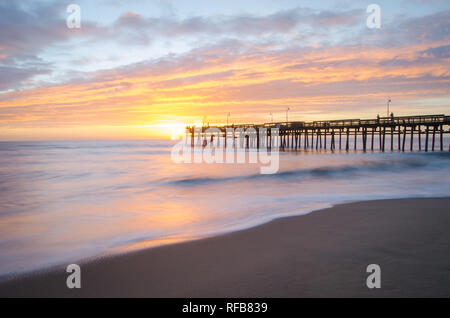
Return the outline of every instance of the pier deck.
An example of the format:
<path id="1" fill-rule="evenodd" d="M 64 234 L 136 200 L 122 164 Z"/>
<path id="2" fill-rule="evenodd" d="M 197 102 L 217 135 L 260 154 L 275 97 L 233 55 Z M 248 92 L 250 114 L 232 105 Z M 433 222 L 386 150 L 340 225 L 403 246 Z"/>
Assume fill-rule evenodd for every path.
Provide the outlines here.
<path id="1" fill-rule="evenodd" d="M 259 124 L 238 124 L 218 126 L 203 126 L 199 127 L 191 126 L 186 127 L 186 133 L 190 134 L 192 147 L 196 144 L 194 135 L 197 135 L 197 144 L 205 145 L 205 143 L 212 142 L 216 136 L 218 140 L 224 140 L 224 146 L 230 146 L 229 139 L 233 140 L 233 146 L 236 146 L 235 138 L 241 140 L 240 146 L 247 148 L 254 148 L 278 146 L 281 150 L 292 149 L 327 149 L 327 137 L 330 141 L 329 146 L 331 150 L 340 149 L 350 150 L 350 148 L 356 150 L 361 146 L 363 151 L 376 149 L 386 151 L 386 143 L 390 148 L 391 152 L 395 149 L 405 151 L 407 138 L 409 143 L 409 150 L 439 151 L 450 150 L 450 146 L 444 147 L 444 134 L 450 133 L 450 116 L 442 115 L 417 115 L 419 116 L 383 117 L 372 119 L 351 119 L 307 122 L 302 121 L 279 122 Z M 272 134 L 273 129 L 278 130 L 276 135 Z M 414 137 L 418 138 L 416 146 L 414 142 Z M 386 142 L 387 136 L 391 142 Z M 379 142 L 375 142 L 376 136 Z M 359 142 L 358 137 L 362 138 Z"/>

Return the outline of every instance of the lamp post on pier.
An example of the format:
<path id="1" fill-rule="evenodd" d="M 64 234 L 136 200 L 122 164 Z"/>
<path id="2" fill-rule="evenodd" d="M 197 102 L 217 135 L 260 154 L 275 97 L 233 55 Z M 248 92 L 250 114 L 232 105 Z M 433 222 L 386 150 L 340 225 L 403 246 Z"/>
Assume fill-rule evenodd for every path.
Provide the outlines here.
<path id="1" fill-rule="evenodd" d="M 390 105 L 390 104 L 392 101 L 390 97 L 389 96 L 387 103 L 387 117 L 389 117 L 390 113 L 389 109 Z"/>

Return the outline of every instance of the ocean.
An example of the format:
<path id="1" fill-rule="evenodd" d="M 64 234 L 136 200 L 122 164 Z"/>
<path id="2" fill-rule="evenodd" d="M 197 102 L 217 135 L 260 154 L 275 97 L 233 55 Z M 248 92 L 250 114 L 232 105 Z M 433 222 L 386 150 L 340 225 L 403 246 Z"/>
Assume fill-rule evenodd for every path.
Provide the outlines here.
<path id="1" fill-rule="evenodd" d="M 0 142 L 0 278 L 15 274 L 107 255 L 199 238 L 247 228 L 281 217 L 304 214 L 340 203 L 365 200 L 418 197 L 444 197 L 450 194 L 450 152 L 381 152 L 306 150 L 281 152 L 278 174 L 260 174 L 260 164 L 240 164 L 174 163 L 171 158 L 171 150 L 176 141 L 158 140 L 135 141 L 66 141 L 32 142 Z"/>

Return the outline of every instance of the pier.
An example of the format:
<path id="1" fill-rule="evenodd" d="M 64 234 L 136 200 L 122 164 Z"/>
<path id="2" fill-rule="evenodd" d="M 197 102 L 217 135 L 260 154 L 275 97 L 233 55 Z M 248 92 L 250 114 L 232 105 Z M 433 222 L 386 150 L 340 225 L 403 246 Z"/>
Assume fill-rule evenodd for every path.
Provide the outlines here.
<path id="1" fill-rule="evenodd" d="M 300 121 L 279 122 L 259 124 L 237 124 L 217 126 L 204 125 L 200 127 L 190 126 L 186 127 L 187 141 L 190 141 L 192 147 L 200 145 L 205 146 L 212 143 L 215 139 L 218 144 L 223 142 L 222 146 L 258 149 L 262 147 L 270 148 L 275 146 L 282 150 L 320 149 L 339 150 L 356 150 L 371 151 L 378 150 L 383 152 L 387 150 L 410 151 L 450 151 L 450 145 L 444 146 L 444 135 L 450 133 L 450 116 L 442 115 L 425 115 L 396 117 L 392 115 L 388 117 L 378 117 L 374 119 L 350 119 L 306 122 Z M 277 131 L 276 136 L 271 132 Z"/>

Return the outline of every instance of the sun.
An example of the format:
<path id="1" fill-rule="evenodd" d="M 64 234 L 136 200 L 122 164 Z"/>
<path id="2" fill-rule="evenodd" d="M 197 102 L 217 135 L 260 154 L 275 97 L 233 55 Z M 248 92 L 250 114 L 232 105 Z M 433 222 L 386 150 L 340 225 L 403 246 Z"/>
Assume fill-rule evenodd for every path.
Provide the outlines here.
<path id="1" fill-rule="evenodd" d="M 169 138 L 172 140 L 178 140 L 182 138 L 185 136 L 187 124 L 179 122 L 164 122 L 162 123 L 152 124 L 147 126 L 151 131 L 152 135 L 164 138 Z"/>

